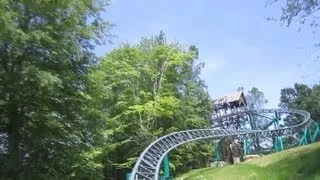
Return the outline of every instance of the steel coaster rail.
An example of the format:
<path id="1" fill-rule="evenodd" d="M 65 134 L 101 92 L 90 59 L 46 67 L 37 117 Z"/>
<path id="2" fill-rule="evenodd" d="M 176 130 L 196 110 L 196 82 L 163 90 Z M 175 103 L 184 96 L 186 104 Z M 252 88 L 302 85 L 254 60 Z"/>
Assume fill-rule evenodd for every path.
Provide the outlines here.
<path id="1" fill-rule="evenodd" d="M 185 143 L 197 140 L 210 139 L 218 140 L 224 137 L 239 138 L 249 138 L 258 137 L 260 138 L 276 136 L 284 136 L 292 134 L 297 131 L 302 129 L 314 123 L 310 118 L 310 114 L 306 111 L 302 110 L 288 109 L 264 109 L 260 110 L 247 110 L 226 115 L 215 118 L 215 120 L 225 118 L 236 115 L 243 115 L 257 113 L 271 113 L 278 112 L 283 113 L 300 115 L 303 117 L 303 121 L 301 123 L 288 127 L 270 130 L 243 130 L 221 129 L 198 129 L 182 131 L 169 134 L 159 138 L 153 142 L 142 152 L 133 169 L 130 180 L 158 180 L 159 176 L 159 172 L 161 163 L 165 155 L 170 151 L 176 147 L 181 145 Z"/>

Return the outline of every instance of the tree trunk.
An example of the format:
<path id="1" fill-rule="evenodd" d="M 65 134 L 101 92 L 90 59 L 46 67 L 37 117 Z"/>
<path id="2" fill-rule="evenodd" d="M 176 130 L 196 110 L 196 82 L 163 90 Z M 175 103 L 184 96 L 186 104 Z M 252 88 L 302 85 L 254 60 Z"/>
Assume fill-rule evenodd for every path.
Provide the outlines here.
<path id="1" fill-rule="evenodd" d="M 258 153 L 260 150 L 260 143 L 259 138 L 255 138 L 255 149 Z"/>
<path id="2" fill-rule="evenodd" d="M 18 111 L 16 107 L 16 106 L 12 107 L 11 106 L 8 116 L 9 121 L 8 128 L 8 144 L 9 160 L 7 166 L 7 175 L 8 177 L 13 179 L 17 179 L 18 175 L 21 170 L 21 165 L 20 148 L 19 144 L 20 144 L 19 132 L 20 126 Z"/>
<path id="3" fill-rule="evenodd" d="M 221 150 L 223 155 L 222 159 L 224 159 L 222 160 L 230 164 L 233 164 L 232 152 L 231 151 L 230 145 L 232 142 L 233 141 L 229 138 L 223 138 L 221 141 Z"/>

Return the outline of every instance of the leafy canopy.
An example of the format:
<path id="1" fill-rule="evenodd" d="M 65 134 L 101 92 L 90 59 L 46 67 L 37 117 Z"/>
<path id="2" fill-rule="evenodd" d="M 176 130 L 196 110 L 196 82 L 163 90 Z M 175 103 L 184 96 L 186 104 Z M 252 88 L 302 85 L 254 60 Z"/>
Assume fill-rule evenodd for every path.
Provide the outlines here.
<path id="1" fill-rule="evenodd" d="M 199 77 L 200 71 L 203 65 L 196 62 L 198 53 L 197 47 L 193 46 L 186 50 L 176 43 L 167 43 L 163 32 L 158 35 L 150 38 L 143 38 L 139 43 L 134 45 L 124 44 L 103 57 L 101 64 L 94 69 L 90 74 L 93 86 L 89 86 L 92 92 L 100 92 L 94 96 L 99 98 L 103 111 L 107 116 L 108 121 L 106 131 L 108 135 L 108 142 L 105 148 L 104 153 L 105 177 L 111 178 L 124 178 L 124 174 L 129 171 L 142 151 L 155 139 L 168 133 L 184 129 L 206 127 L 208 124 L 212 109 L 209 96 L 204 83 Z M 191 158 L 185 156 L 188 152 L 193 151 L 198 148 L 205 149 L 204 155 L 208 159 L 202 158 L 201 162 L 210 160 L 208 156 L 210 149 L 207 144 L 196 146 L 186 146 L 179 151 L 173 152 L 172 167 L 177 172 L 185 171 L 200 164 L 199 154 L 190 154 Z M 182 162 L 187 159 L 186 158 L 193 162 L 199 162 L 186 167 Z"/>
<path id="2" fill-rule="evenodd" d="M 94 174 L 101 178 L 102 165 L 93 161 L 98 150 L 94 148 L 98 141 L 100 125 L 104 123 L 101 117 L 94 113 L 86 95 L 85 71 L 98 60 L 92 52 L 95 44 L 102 43 L 104 38 L 108 36 L 109 23 L 100 18 L 100 14 L 104 9 L 105 1 L 95 0 L 65 1 L 47 0 L 19 0 L 15 1 L 3 0 L 0 3 L 0 63 L 0 133 L 4 143 L 1 147 L 1 175 L 6 179 L 14 178 L 45 179 L 52 178 L 59 179 L 64 178 L 73 179 L 89 177 Z"/>

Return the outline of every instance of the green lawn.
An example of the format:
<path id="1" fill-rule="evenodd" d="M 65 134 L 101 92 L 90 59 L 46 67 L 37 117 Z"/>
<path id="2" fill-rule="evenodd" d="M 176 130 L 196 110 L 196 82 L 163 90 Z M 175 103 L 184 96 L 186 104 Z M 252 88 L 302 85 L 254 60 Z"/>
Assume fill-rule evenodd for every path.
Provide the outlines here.
<path id="1" fill-rule="evenodd" d="M 252 159 L 237 165 L 232 165 L 221 168 L 207 168 L 203 169 L 195 170 L 174 179 L 181 180 L 279 180 L 295 180 L 320 179 L 320 143 L 315 143 L 310 145 L 309 145 L 291 149 L 282 152 L 276 153 L 266 156 L 260 158 Z"/>

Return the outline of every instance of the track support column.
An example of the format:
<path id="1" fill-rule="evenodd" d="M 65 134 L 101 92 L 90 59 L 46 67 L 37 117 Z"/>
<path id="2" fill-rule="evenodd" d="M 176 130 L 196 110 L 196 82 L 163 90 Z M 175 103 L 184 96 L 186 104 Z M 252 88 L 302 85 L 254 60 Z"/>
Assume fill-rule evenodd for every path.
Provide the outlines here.
<path id="1" fill-rule="evenodd" d="M 304 130 L 304 132 L 302 138 L 300 140 L 299 145 L 304 145 L 308 144 L 308 128 L 307 126 Z"/>
<path id="2" fill-rule="evenodd" d="M 243 145 L 244 155 L 245 156 L 246 156 L 250 153 L 249 150 L 248 139 L 244 139 Z"/>
<path id="3" fill-rule="evenodd" d="M 220 143 L 221 142 L 218 142 L 215 148 L 216 158 L 217 161 L 221 161 L 221 147 L 219 146 L 221 146 Z"/>
<path id="4" fill-rule="evenodd" d="M 169 163 L 170 165 L 168 154 L 166 155 L 165 156 L 163 160 L 163 168 L 164 174 L 163 178 L 160 179 L 164 180 L 169 180 L 171 179 L 170 172 L 170 168 Z"/>
<path id="5" fill-rule="evenodd" d="M 315 141 L 318 135 L 319 137 L 320 135 L 320 130 L 319 125 L 320 124 L 316 123 L 316 129 L 312 137 L 312 142 L 316 142 Z"/>
<path id="6" fill-rule="evenodd" d="M 281 151 L 285 150 L 284 149 L 283 143 L 282 136 L 276 136 L 275 139 L 274 143 L 274 147 L 276 152 Z M 281 119 L 279 112 L 275 112 L 275 114 L 276 118 L 273 120 L 274 124 L 274 128 L 277 129 L 281 128 L 280 127 L 279 122 Z"/>

